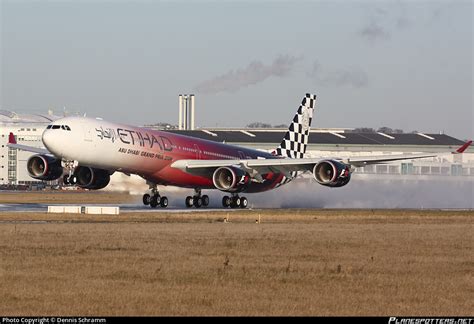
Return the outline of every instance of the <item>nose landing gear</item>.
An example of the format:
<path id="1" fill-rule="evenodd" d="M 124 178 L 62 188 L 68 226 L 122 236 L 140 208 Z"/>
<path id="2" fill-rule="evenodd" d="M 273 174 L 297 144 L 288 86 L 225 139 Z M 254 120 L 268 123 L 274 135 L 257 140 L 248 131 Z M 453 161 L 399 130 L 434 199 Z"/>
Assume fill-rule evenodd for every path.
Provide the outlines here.
<path id="1" fill-rule="evenodd" d="M 63 184 L 67 186 L 68 185 L 75 185 L 77 182 L 77 177 L 73 175 L 65 174 L 63 177 Z"/>
<path id="2" fill-rule="evenodd" d="M 72 161 L 64 160 L 60 162 L 62 166 L 66 171 L 67 172 L 63 177 L 63 183 L 65 186 L 69 186 L 69 185 L 73 186 L 77 184 L 77 178 L 75 174 L 74 173 L 79 164 L 78 161 Z"/>

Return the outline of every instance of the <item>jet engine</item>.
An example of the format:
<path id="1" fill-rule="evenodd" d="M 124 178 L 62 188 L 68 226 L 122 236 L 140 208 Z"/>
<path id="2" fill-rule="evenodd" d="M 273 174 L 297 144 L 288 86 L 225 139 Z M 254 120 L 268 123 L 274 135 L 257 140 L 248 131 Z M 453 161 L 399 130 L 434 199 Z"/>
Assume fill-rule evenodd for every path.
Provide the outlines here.
<path id="1" fill-rule="evenodd" d="M 220 167 L 214 171 L 213 176 L 213 183 L 216 188 L 222 191 L 229 192 L 240 192 L 244 190 L 249 185 L 250 181 L 250 176 L 246 172 L 241 169 L 234 167 Z"/>
<path id="2" fill-rule="evenodd" d="M 30 176 L 35 179 L 47 181 L 57 180 L 63 174 L 63 169 L 61 165 L 61 161 L 51 156 L 38 154 L 30 157 L 27 162 L 27 170 Z"/>
<path id="3" fill-rule="evenodd" d="M 101 189 L 107 186 L 110 180 L 110 174 L 108 170 L 99 169 L 83 166 L 78 166 L 75 171 L 74 174 L 76 182 L 76 185 L 82 188 L 89 189 Z"/>
<path id="4" fill-rule="evenodd" d="M 338 161 L 332 160 L 324 160 L 316 164 L 313 169 L 313 175 L 317 182 L 322 185 L 332 187 L 340 187 L 344 186 L 349 183 L 351 177 L 351 173 L 350 166 Z"/>

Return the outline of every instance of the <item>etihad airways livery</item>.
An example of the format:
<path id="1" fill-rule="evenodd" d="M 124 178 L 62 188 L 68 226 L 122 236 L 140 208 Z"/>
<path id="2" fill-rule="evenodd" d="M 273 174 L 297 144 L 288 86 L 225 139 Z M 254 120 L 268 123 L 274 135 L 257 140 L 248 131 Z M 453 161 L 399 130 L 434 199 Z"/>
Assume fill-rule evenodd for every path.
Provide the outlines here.
<path id="1" fill-rule="evenodd" d="M 260 192 L 273 189 L 289 182 L 302 172 L 311 172 L 318 183 L 330 187 L 341 187 L 347 185 L 355 168 L 370 164 L 384 163 L 397 160 L 433 157 L 437 154 L 417 154 L 376 157 L 358 157 L 347 159 L 325 158 L 305 158 L 309 132 L 316 100 L 316 95 L 306 94 L 280 145 L 271 153 L 160 131 L 107 122 L 102 120 L 82 117 L 67 117 L 59 119 L 48 125 L 41 138 L 46 149 L 35 148 L 17 144 L 14 135 L 10 133 L 8 146 L 37 153 L 28 159 L 27 168 L 31 177 L 42 180 L 53 180 L 63 177 L 64 184 L 70 184 L 89 189 L 100 189 L 106 187 L 110 180 L 110 175 L 116 171 L 128 174 L 137 174 L 146 180 L 151 190 L 143 195 L 143 203 L 154 208 L 158 206 L 167 207 L 168 199 L 158 193 L 157 185 L 168 185 L 195 189 L 195 194 L 185 198 L 186 207 L 198 207 L 209 205 L 209 196 L 200 194 L 202 189 L 217 189 L 230 194 L 223 197 L 222 202 L 223 207 L 244 208 L 248 207 L 248 199 L 238 194 Z M 462 153 L 472 142 L 468 142 L 454 153 Z"/>

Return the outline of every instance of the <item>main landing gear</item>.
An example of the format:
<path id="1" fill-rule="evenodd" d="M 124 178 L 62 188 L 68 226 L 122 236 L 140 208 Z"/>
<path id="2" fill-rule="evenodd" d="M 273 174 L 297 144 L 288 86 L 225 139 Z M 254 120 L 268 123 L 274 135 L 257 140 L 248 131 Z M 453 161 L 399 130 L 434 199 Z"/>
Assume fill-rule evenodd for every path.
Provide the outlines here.
<path id="1" fill-rule="evenodd" d="M 143 204 L 148 205 L 152 208 L 160 207 L 165 208 L 168 206 L 168 199 L 164 196 L 160 196 L 156 184 L 150 184 L 150 193 L 145 193 L 143 196 Z M 185 204 L 188 209 L 193 207 L 197 208 L 206 207 L 209 205 L 209 195 L 202 195 L 201 189 L 197 188 L 193 196 L 187 196 L 185 199 Z M 224 196 L 222 200 L 222 204 L 224 208 L 241 208 L 243 209 L 248 207 L 248 199 L 245 197 L 239 197 L 239 194 L 234 193 L 230 196 Z"/>
<path id="2" fill-rule="evenodd" d="M 207 207 L 209 204 L 209 197 L 206 195 L 201 195 L 201 189 L 195 189 L 195 194 L 192 196 L 187 196 L 185 200 L 186 207 L 190 208 L 194 206 L 196 208 Z M 239 197 L 238 194 L 232 194 L 232 197 L 226 196 L 223 197 L 222 202 L 223 207 L 228 208 L 228 207 L 233 208 L 248 208 L 248 199 L 245 197 Z"/>
<path id="3" fill-rule="evenodd" d="M 143 195 L 143 203 L 144 205 L 148 205 L 152 208 L 160 207 L 165 208 L 168 206 L 168 198 L 165 196 L 160 196 L 156 186 L 156 184 L 151 184 L 150 186 L 150 190 L 151 194 L 147 193 Z"/>
<path id="4" fill-rule="evenodd" d="M 228 207 L 233 208 L 247 208 L 248 206 L 248 199 L 245 197 L 239 197 L 238 194 L 232 194 L 232 197 L 226 196 L 223 197 L 222 202 L 223 207 L 228 208 Z"/>
<path id="5" fill-rule="evenodd" d="M 195 194 L 192 196 L 187 196 L 185 200 L 185 203 L 186 207 L 190 208 L 194 206 L 195 208 L 206 207 L 209 205 L 209 196 L 205 195 L 201 195 L 201 189 L 195 189 Z"/>

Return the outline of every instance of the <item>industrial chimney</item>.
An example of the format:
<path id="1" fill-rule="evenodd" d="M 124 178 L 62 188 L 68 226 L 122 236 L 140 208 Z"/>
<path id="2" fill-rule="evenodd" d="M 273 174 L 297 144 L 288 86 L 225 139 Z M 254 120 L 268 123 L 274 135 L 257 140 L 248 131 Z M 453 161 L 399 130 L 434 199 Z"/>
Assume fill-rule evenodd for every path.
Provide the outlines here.
<path id="1" fill-rule="evenodd" d="M 195 130 L 195 95 L 193 94 L 188 95 L 184 94 L 185 95 L 180 94 L 178 97 L 179 108 L 178 129 L 181 130 Z"/>

